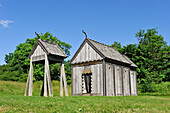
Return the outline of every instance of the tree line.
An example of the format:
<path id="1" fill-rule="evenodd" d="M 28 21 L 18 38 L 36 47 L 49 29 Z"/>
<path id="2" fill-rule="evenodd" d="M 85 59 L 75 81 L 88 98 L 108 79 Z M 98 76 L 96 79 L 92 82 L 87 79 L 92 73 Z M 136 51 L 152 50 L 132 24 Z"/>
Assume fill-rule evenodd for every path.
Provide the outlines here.
<path id="1" fill-rule="evenodd" d="M 118 50 L 120 53 L 125 55 L 133 61 L 138 67 L 136 70 L 137 72 L 137 79 L 142 92 L 154 92 L 155 88 L 154 89 L 154 84 L 159 84 L 163 82 L 170 82 L 170 47 L 164 39 L 160 34 L 158 34 L 157 28 L 153 28 L 155 29 L 139 30 L 135 35 L 138 40 L 138 44 L 129 44 L 125 46 L 122 47 L 120 42 L 115 42 L 111 46 Z M 13 53 L 6 54 L 5 56 L 5 60 L 6 64 L 1 66 L 0 67 L 0 80 L 23 81 L 24 83 L 27 79 L 29 69 L 29 65 L 30 61 L 28 57 L 30 53 L 38 39 L 38 37 L 34 37 L 36 38 L 30 39 L 28 38 L 25 42 L 18 45 Z M 49 32 L 47 32 L 44 34 L 41 33 L 40 37 L 41 39 L 50 41 L 54 43 L 57 43 L 64 51 L 69 57 L 70 55 L 70 51 L 69 51 L 72 46 L 70 44 L 63 42 Z M 41 81 L 43 80 L 44 72 L 44 65 L 42 64 L 34 64 L 34 76 L 33 80 L 36 81 Z M 56 63 L 57 64 L 50 64 L 50 69 L 51 79 L 54 80 L 59 80 L 60 78 L 60 64 Z M 65 62 L 65 67 L 66 75 L 68 83 L 69 85 L 71 82 L 71 65 L 69 60 L 68 60 L 66 61 Z M 58 40 L 57 42 L 55 41 Z"/>

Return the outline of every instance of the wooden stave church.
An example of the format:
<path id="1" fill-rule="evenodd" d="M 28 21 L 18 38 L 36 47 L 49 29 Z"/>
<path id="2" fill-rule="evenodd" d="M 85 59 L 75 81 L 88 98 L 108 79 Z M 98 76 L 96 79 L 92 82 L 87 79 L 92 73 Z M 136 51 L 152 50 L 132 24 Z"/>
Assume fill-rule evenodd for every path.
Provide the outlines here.
<path id="1" fill-rule="evenodd" d="M 72 86 L 71 91 L 72 95 L 87 95 L 110 96 L 117 96 L 124 95 L 122 96 L 131 95 L 138 95 L 137 90 L 137 81 L 136 70 L 137 66 L 130 59 L 124 55 L 120 54 L 115 48 L 109 46 L 98 42 L 93 40 L 86 37 L 86 38 L 81 45 L 71 60 L 71 64 L 72 74 L 71 73 Z M 86 76 L 90 76 L 90 89 L 87 89 L 87 85 L 85 79 Z"/>

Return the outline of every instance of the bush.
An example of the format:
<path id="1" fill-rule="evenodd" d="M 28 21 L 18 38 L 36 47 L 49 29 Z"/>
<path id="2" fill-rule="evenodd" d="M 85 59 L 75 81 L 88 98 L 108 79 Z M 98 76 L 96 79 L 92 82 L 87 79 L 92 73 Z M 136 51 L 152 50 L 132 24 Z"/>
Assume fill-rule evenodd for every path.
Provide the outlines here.
<path id="1" fill-rule="evenodd" d="M 9 81 L 18 81 L 25 82 L 27 80 L 27 76 L 29 75 L 25 74 L 19 74 L 19 72 L 15 71 L 9 72 L 11 71 L 7 71 L 5 72 L 1 75 L 0 76 L 0 80 Z"/>
<path id="2" fill-rule="evenodd" d="M 170 96 L 170 82 L 164 82 L 157 84 L 156 84 L 152 82 L 152 83 L 145 84 L 147 83 L 142 84 L 138 84 L 138 94 L 141 95 L 154 95 L 157 96 L 155 95 L 160 96 Z"/>

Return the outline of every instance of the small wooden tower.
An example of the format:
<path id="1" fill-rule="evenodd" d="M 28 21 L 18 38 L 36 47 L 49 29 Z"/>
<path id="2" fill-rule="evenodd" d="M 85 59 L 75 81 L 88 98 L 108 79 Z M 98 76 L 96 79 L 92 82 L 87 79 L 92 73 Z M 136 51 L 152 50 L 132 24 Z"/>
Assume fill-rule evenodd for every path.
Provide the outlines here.
<path id="1" fill-rule="evenodd" d="M 32 96 L 33 84 L 33 63 L 43 63 L 41 62 L 45 63 L 44 81 L 42 92 L 41 96 L 43 96 L 43 91 L 46 98 L 49 94 L 50 97 L 53 97 L 52 87 L 51 82 L 50 71 L 49 67 L 49 63 L 61 63 L 61 67 L 60 82 L 60 96 L 63 96 L 63 82 L 64 80 L 65 91 L 65 95 L 68 96 L 68 91 L 66 79 L 64 67 L 64 58 L 68 57 L 67 56 L 64 52 L 57 44 L 47 41 L 39 39 L 38 40 L 35 45 L 28 58 L 30 59 L 30 68 L 28 76 L 26 85 L 25 92 L 24 96 L 27 96 L 28 91 L 29 92 L 28 96 Z"/>

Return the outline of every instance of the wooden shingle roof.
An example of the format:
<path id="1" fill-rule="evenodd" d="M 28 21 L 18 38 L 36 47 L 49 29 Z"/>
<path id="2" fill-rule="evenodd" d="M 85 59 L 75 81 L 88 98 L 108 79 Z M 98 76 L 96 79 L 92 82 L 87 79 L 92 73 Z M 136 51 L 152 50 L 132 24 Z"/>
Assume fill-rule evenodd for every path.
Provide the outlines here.
<path id="1" fill-rule="evenodd" d="M 75 54 L 71 60 L 71 64 L 81 49 L 85 42 L 86 42 L 91 45 L 100 56 L 104 59 L 109 59 L 117 61 L 123 63 L 127 64 L 133 67 L 137 67 L 130 59 L 123 55 L 118 52 L 115 48 L 104 44 L 93 40 L 88 38 L 86 38 L 83 43 L 82 43 L 80 47 Z"/>
<path id="2" fill-rule="evenodd" d="M 40 46 L 47 55 L 51 55 L 49 54 L 54 55 L 64 57 L 66 58 L 67 56 L 64 52 L 58 45 L 58 44 L 50 42 L 51 41 L 41 40 L 43 39 L 38 39 L 38 40 L 35 45 L 30 54 L 28 58 L 30 58 L 30 57 L 34 52 L 37 46 L 40 45 Z"/>

